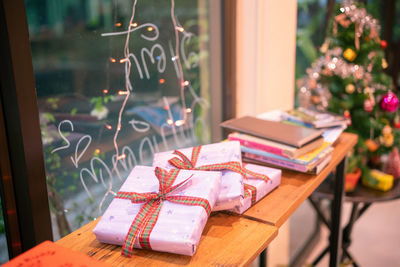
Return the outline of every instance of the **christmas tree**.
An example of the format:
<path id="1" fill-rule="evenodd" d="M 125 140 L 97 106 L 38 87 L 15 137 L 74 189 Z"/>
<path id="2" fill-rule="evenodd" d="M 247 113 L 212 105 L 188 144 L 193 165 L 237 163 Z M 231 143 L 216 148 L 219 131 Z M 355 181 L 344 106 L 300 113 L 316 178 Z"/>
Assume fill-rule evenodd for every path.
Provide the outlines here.
<path id="1" fill-rule="evenodd" d="M 348 172 L 354 172 L 357 167 L 361 169 L 362 173 L 363 183 L 373 186 L 380 182 L 374 177 L 375 171 L 371 173 L 372 169 L 385 170 L 398 177 L 399 173 L 392 167 L 400 164 L 398 156 L 386 156 L 400 145 L 400 136 L 399 131 L 400 125 L 398 112 L 399 100 L 392 90 L 392 79 L 384 73 L 384 69 L 389 67 L 384 54 L 387 43 L 379 38 L 380 27 L 378 21 L 368 14 L 362 4 L 344 0 L 337 10 L 330 24 L 328 37 L 320 48 L 321 57 L 316 60 L 307 71 L 307 75 L 298 84 L 298 96 L 299 106 L 308 107 L 312 106 L 322 110 L 328 110 L 344 116 L 350 118 L 351 122 L 346 131 L 356 133 L 359 137 L 359 141 L 349 159 Z M 389 168 L 385 167 L 388 163 Z"/>

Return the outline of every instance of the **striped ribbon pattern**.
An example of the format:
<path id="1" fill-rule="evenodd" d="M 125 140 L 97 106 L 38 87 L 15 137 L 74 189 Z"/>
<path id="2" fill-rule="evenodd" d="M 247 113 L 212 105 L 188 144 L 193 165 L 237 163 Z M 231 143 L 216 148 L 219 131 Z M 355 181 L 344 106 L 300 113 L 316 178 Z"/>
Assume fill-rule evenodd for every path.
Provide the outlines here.
<path id="1" fill-rule="evenodd" d="M 169 160 L 169 163 L 179 169 L 199 170 L 212 171 L 230 170 L 241 174 L 245 179 L 247 174 L 248 175 L 255 177 L 255 178 L 265 180 L 263 181 L 267 182 L 271 179 L 269 177 L 263 174 L 257 173 L 249 170 L 241 166 L 241 163 L 237 161 L 233 161 L 222 163 L 212 164 L 195 167 L 201 150 L 201 146 L 197 146 L 192 148 L 191 160 L 187 157 L 181 152 L 176 150 L 172 153 L 175 154 L 179 157 L 175 157 Z"/>
<path id="2" fill-rule="evenodd" d="M 248 184 L 244 183 L 245 197 L 246 197 L 250 196 L 251 193 L 251 205 L 252 207 L 256 202 L 256 196 L 257 190 L 255 186 Z"/>
<path id="3" fill-rule="evenodd" d="M 185 196 L 178 196 L 170 195 L 168 194 L 185 184 L 193 175 L 172 187 L 180 170 L 173 169 L 169 171 L 158 167 L 156 167 L 155 174 L 159 181 L 159 192 L 140 193 L 119 191 L 116 198 L 127 199 L 134 203 L 144 203 L 144 204 L 136 216 L 131 225 L 125 240 L 122 251 L 122 255 L 131 257 L 133 250 L 133 246 L 137 237 L 139 238 L 139 242 L 142 248 L 148 249 L 152 250 L 150 243 L 150 235 L 157 221 L 162 205 L 163 201 L 169 201 L 175 203 L 186 205 L 203 207 L 209 216 L 211 212 L 211 208 L 207 199 L 197 197 Z"/>

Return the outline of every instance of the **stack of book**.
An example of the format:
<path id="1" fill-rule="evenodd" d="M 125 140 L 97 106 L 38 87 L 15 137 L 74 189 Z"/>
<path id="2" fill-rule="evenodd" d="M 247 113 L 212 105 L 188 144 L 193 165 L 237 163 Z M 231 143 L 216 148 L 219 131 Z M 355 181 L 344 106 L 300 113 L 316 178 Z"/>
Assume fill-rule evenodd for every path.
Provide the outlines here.
<path id="1" fill-rule="evenodd" d="M 228 140 L 235 140 L 240 142 L 243 155 L 243 160 L 252 163 L 261 164 L 293 170 L 306 173 L 317 174 L 330 162 L 333 153 L 332 142 L 323 137 L 324 131 L 319 129 L 314 129 L 279 121 L 270 121 L 248 116 L 240 118 L 226 121 L 221 124 L 222 127 L 236 131 L 228 136 Z"/>

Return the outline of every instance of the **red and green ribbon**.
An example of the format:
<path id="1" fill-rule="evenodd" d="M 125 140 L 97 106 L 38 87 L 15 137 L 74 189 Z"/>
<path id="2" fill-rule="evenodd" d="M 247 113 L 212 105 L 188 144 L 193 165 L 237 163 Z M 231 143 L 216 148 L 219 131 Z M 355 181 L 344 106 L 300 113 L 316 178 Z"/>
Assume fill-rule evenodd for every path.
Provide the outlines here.
<path id="1" fill-rule="evenodd" d="M 212 164 L 200 166 L 195 167 L 201 150 L 201 146 L 197 146 L 192 149 L 191 159 L 185 156 L 181 151 L 176 150 L 172 152 L 181 158 L 175 157 L 169 160 L 170 164 L 179 169 L 199 170 L 210 171 L 215 171 L 230 170 L 240 174 L 245 178 L 247 178 L 247 175 L 253 176 L 255 178 L 265 180 L 263 181 L 267 182 L 271 179 L 269 177 L 263 174 L 257 173 L 249 170 L 241 166 L 241 163 L 237 161 L 231 161 L 229 162 Z"/>
<path id="2" fill-rule="evenodd" d="M 175 203 L 186 205 L 203 207 L 209 216 L 211 212 L 211 208 L 207 199 L 197 197 L 185 196 L 170 195 L 171 192 L 185 184 L 193 175 L 181 182 L 173 186 L 177 176 L 178 176 L 179 170 L 173 169 L 169 171 L 156 166 L 155 173 L 159 181 L 159 192 L 140 193 L 132 192 L 126 192 L 120 191 L 115 198 L 127 199 L 134 203 L 144 203 L 144 204 L 136 216 L 131 225 L 127 235 L 123 246 L 122 255 L 130 257 L 132 254 L 133 246 L 137 237 L 142 248 L 149 249 L 151 250 L 150 239 L 150 235 L 157 221 L 162 205 L 163 201 L 169 201 Z"/>
<path id="3" fill-rule="evenodd" d="M 255 186 L 248 184 L 244 183 L 245 197 L 249 197 L 251 193 L 251 206 L 252 206 L 256 203 L 256 199 L 257 189 Z"/>

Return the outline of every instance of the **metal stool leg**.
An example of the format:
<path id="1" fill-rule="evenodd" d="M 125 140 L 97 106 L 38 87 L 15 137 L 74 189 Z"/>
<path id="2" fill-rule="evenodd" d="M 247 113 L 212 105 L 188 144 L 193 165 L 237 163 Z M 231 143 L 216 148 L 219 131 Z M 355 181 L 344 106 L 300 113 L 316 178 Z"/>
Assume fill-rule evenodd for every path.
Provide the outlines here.
<path id="1" fill-rule="evenodd" d="M 334 198 L 332 203 L 331 214 L 331 233 L 329 241 L 330 243 L 330 249 L 329 247 L 330 254 L 329 267 L 335 267 L 339 265 L 339 261 L 341 257 L 342 234 L 341 225 L 342 204 L 344 193 L 344 179 L 346 168 L 347 158 L 344 158 L 337 167 L 336 172 L 334 186 Z"/>
<path id="2" fill-rule="evenodd" d="M 346 226 L 343 231 L 343 236 L 342 245 L 343 249 L 347 250 L 350 246 L 351 242 L 351 238 L 350 238 L 353 227 L 354 224 L 357 219 L 359 214 L 359 210 L 358 205 L 359 207 L 359 202 L 354 202 L 356 203 L 353 203 L 352 209 L 348 224 Z M 342 262 L 346 257 L 353 261 L 353 259 L 351 258 L 349 253 L 343 253 L 342 258 Z"/>
<path id="3" fill-rule="evenodd" d="M 304 244 L 298 251 L 290 263 L 289 266 L 294 267 L 298 267 L 303 266 L 304 263 L 307 257 L 319 241 L 320 237 L 321 227 L 321 222 L 319 216 L 316 216 L 315 221 L 315 226 L 313 231 L 307 240 Z M 315 205 L 314 209 L 318 210 L 320 206 L 318 201 L 317 203 L 309 197 L 309 202 L 313 201 L 312 205 L 314 206 Z"/>
<path id="4" fill-rule="evenodd" d="M 317 204 L 310 196 L 309 200 L 311 204 L 316 212 L 318 216 L 318 219 L 324 223 L 329 230 L 330 228 L 330 223 L 329 221 L 323 213 L 320 208 L 319 203 Z"/>
<path id="5" fill-rule="evenodd" d="M 348 250 L 343 248 L 343 254 L 346 254 L 346 257 L 350 259 L 351 263 L 354 267 L 358 267 L 359 265 L 354 261 L 352 256 L 349 252 Z"/>
<path id="6" fill-rule="evenodd" d="M 316 266 L 323 257 L 329 252 L 330 246 L 327 246 L 315 260 L 313 261 L 312 266 Z"/>
<path id="7" fill-rule="evenodd" d="M 264 250 L 263 250 L 259 256 L 259 267 L 267 267 L 267 262 L 266 258 L 267 254 L 267 249 L 266 249 Z"/>
<path id="8" fill-rule="evenodd" d="M 349 246 L 350 248 L 351 242 L 351 235 L 354 225 L 354 224 L 369 207 L 370 207 L 371 203 L 365 203 L 361 209 L 358 208 L 360 203 L 358 202 L 354 202 L 353 205 L 350 218 L 348 223 L 344 229 L 343 231 L 343 235 L 342 246 L 343 250 L 342 261 L 346 258 L 347 258 L 352 261 L 353 266 L 358 266 L 354 259 L 348 251 Z"/>
<path id="9" fill-rule="evenodd" d="M 363 213 L 370 207 L 372 203 L 365 203 L 363 207 L 360 209 L 357 219 L 360 218 Z"/>

